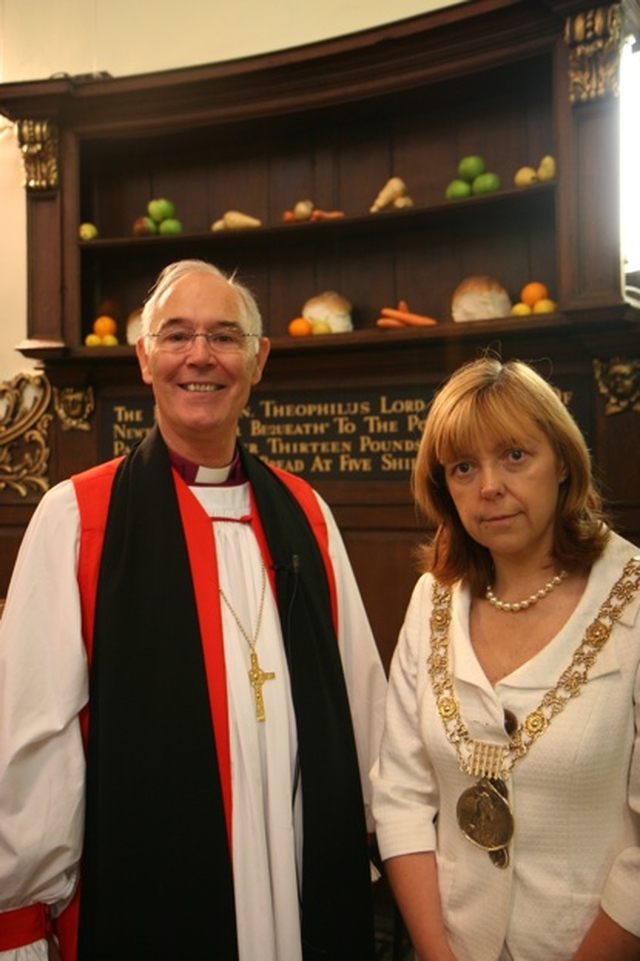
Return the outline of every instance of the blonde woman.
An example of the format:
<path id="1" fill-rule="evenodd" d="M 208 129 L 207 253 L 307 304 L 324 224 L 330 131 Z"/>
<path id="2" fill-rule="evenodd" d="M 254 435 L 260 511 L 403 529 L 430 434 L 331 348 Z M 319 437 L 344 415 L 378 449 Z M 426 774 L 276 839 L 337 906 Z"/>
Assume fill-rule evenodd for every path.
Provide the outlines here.
<path id="1" fill-rule="evenodd" d="M 583 436 L 552 387 L 527 364 L 485 357 L 460 368 L 436 395 L 427 418 L 413 476 L 415 498 L 434 532 L 423 552 L 423 574 L 415 587 L 392 663 L 381 754 L 374 768 L 374 810 L 379 845 L 388 876 L 420 961 L 629 961 L 640 957 L 640 550 L 607 527 Z"/>

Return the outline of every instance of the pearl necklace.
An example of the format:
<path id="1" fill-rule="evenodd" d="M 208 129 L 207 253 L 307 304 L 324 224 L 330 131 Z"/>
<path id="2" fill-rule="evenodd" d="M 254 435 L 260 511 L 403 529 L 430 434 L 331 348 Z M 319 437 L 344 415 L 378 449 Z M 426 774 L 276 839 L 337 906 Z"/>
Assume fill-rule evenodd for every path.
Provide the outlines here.
<path id="1" fill-rule="evenodd" d="M 539 590 L 523 600 L 515 602 L 507 602 L 498 599 L 492 590 L 491 586 L 487 586 L 485 596 L 491 605 L 502 612 L 515 613 L 527 609 L 546 596 L 565 580 L 568 575 L 567 570 L 563 570 L 544 584 Z"/>

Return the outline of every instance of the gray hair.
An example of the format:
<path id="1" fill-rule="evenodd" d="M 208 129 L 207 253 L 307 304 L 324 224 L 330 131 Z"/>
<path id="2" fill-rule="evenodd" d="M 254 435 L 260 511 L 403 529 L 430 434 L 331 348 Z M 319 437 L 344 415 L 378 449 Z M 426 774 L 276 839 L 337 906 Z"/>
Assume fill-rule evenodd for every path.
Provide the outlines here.
<path id="1" fill-rule="evenodd" d="M 263 336 L 263 328 L 261 314 L 256 300 L 250 290 L 235 279 L 235 273 L 230 275 L 209 262 L 196 259 L 186 259 L 169 264 L 161 271 L 144 304 L 141 317 L 141 336 L 147 338 L 159 303 L 165 293 L 178 281 L 188 275 L 195 273 L 204 273 L 223 279 L 229 286 L 237 299 L 239 323 L 246 332 Z M 258 348 L 258 339 L 255 337 L 256 352 Z"/>

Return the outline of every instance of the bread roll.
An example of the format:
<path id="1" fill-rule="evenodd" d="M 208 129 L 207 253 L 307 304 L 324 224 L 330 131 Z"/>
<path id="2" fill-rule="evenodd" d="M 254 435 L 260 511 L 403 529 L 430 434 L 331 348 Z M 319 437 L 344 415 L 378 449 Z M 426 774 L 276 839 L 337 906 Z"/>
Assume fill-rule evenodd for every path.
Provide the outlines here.
<path id="1" fill-rule="evenodd" d="M 302 316 L 311 321 L 318 320 L 324 321 L 330 326 L 332 333 L 339 333 L 351 331 L 353 327 L 351 315 L 352 304 L 345 298 L 335 291 L 326 291 L 309 299 L 302 308 Z"/>

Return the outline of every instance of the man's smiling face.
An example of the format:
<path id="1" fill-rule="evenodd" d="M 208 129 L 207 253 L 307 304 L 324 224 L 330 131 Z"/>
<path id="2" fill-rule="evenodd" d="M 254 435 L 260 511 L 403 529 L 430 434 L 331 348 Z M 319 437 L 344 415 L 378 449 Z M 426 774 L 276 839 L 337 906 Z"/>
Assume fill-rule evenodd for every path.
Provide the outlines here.
<path id="1" fill-rule="evenodd" d="M 144 382 L 152 386 L 156 402 L 158 422 L 164 438 L 170 448 L 194 461 L 215 466 L 228 463 L 233 454 L 239 417 L 248 400 L 251 389 L 260 379 L 269 348 L 266 338 L 245 337 L 238 349 L 216 351 L 203 336 L 197 336 L 185 351 L 179 352 L 162 348 L 155 337 L 139 339 L 137 352 Z M 203 272 L 195 272 L 180 277 L 159 301 L 150 329 L 151 335 L 169 329 L 198 333 L 221 331 L 230 326 L 242 330 L 240 303 L 233 287 L 223 278 Z"/>

